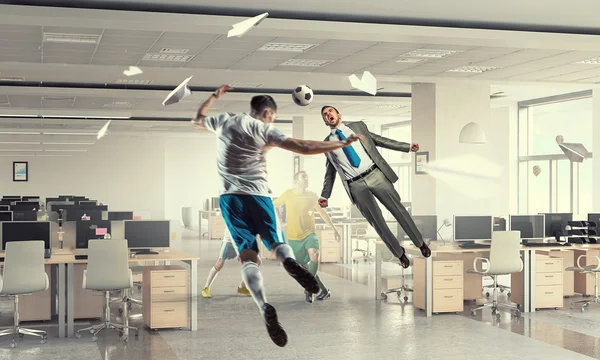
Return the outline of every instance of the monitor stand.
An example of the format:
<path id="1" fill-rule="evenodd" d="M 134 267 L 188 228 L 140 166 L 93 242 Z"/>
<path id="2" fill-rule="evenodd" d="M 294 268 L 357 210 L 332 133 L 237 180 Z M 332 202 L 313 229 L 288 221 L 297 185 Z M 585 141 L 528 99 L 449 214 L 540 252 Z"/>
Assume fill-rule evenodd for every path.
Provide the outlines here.
<path id="1" fill-rule="evenodd" d="M 149 249 L 138 249 L 140 250 L 136 250 L 133 252 L 137 255 L 157 255 L 160 253 L 153 251 L 152 251 Z"/>

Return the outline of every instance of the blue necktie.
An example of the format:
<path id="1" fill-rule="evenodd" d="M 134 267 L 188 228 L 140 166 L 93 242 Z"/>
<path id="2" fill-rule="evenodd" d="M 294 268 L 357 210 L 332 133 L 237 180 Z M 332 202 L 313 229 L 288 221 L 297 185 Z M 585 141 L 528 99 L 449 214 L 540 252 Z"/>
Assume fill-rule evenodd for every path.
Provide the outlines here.
<path id="1" fill-rule="evenodd" d="M 357 153 L 356 152 L 351 145 L 349 145 L 342 148 L 346 156 L 350 163 L 353 167 L 358 168 L 360 164 L 361 160 Z M 347 139 L 344 135 L 341 130 L 337 129 L 336 131 L 336 135 L 343 141 Z"/>

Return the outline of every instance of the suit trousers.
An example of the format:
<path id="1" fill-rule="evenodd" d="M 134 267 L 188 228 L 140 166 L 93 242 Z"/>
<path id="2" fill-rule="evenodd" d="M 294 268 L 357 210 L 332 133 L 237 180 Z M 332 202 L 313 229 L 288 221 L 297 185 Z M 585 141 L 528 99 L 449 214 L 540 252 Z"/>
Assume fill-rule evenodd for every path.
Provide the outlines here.
<path id="1" fill-rule="evenodd" d="M 375 169 L 369 174 L 363 178 L 355 181 L 349 184 L 349 189 L 355 204 L 361 213 L 385 243 L 388 248 L 395 256 L 399 258 L 404 254 L 404 250 L 396 236 L 388 227 L 376 199 L 377 198 L 395 218 L 416 247 L 421 247 L 424 243 L 421 234 L 413 220 L 408 212 L 401 202 L 400 197 L 393 185 L 379 169 Z"/>

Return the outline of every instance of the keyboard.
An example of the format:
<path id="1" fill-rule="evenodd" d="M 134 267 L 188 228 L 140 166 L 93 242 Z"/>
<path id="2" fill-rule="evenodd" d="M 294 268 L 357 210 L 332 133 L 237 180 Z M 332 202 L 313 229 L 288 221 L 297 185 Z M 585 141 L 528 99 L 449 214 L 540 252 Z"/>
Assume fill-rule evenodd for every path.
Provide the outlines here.
<path id="1" fill-rule="evenodd" d="M 527 244 L 522 244 L 523 246 L 530 247 L 540 247 L 559 246 L 572 246 L 572 244 L 570 243 L 525 243 Z"/>
<path id="2" fill-rule="evenodd" d="M 86 260 L 88 259 L 88 255 L 75 255 L 75 259 L 78 260 Z"/>
<path id="3" fill-rule="evenodd" d="M 464 244 L 460 244 L 459 247 L 463 249 L 486 249 L 491 247 L 491 245 L 490 244 L 474 243 L 466 243 Z"/>

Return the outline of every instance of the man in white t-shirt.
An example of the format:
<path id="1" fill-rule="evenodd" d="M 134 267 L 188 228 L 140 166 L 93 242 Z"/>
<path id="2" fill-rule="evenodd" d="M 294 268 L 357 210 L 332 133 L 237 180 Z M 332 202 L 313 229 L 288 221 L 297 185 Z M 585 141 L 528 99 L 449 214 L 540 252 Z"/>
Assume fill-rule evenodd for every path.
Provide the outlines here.
<path id="1" fill-rule="evenodd" d="M 306 291 L 317 295 L 320 289 L 315 277 L 295 260 L 293 250 L 285 242 L 272 199 L 272 193 L 267 182 L 266 153 L 272 146 L 302 154 L 321 154 L 341 148 L 361 139 L 360 135 L 351 136 L 343 141 L 316 141 L 302 140 L 289 137 L 272 125 L 277 116 L 277 105 L 273 98 L 267 95 L 254 96 L 250 103 L 252 112 L 239 114 L 225 113 L 213 116 L 208 116 L 209 109 L 216 100 L 233 88 L 223 85 L 212 94 L 200 107 L 192 123 L 197 128 L 211 131 L 217 135 L 217 168 L 221 183 L 221 187 L 219 203 L 222 215 L 236 245 L 242 266 L 242 277 L 265 320 L 269 336 L 275 344 L 282 347 L 287 344 L 287 335 L 279 322 L 275 308 L 267 302 L 263 287 L 263 278 L 258 267 L 258 246 L 255 236 L 259 235 L 267 249 L 273 252 L 284 268 Z"/>

